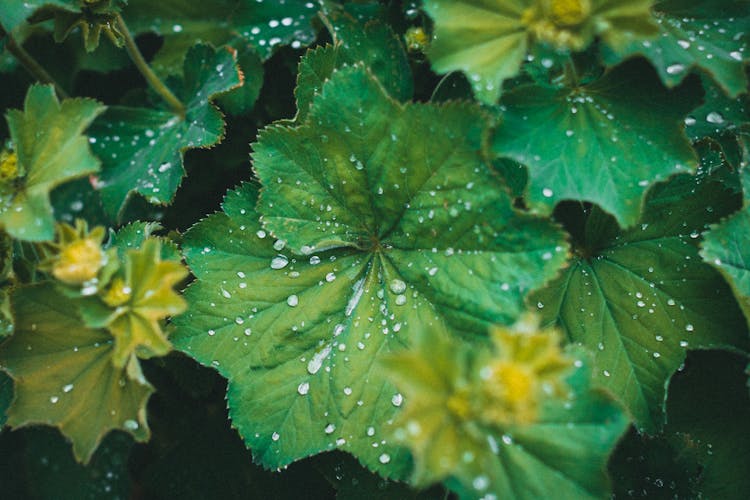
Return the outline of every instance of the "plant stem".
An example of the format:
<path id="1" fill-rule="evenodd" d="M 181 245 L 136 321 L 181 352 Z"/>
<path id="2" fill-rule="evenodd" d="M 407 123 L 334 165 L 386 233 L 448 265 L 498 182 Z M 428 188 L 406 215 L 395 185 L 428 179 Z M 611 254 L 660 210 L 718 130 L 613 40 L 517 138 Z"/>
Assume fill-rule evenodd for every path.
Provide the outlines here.
<path id="1" fill-rule="evenodd" d="M 42 83 L 53 85 L 59 97 L 64 99 L 69 97 L 65 91 L 39 63 L 19 44 L 16 41 L 9 32 L 6 32 L 4 28 L 0 24 L 0 38 L 5 37 L 7 41 L 6 45 L 7 49 L 13 56 L 27 71 L 33 78 Z"/>
<path id="2" fill-rule="evenodd" d="M 143 57 L 134 40 L 121 15 L 117 14 L 115 21 L 117 28 L 123 36 L 126 49 L 131 59 L 153 90 L 157 92 L 169 105 L 176 113 L 183 117 L 185 116 L 185 106 L 159 78 L 148 64 Z"/>

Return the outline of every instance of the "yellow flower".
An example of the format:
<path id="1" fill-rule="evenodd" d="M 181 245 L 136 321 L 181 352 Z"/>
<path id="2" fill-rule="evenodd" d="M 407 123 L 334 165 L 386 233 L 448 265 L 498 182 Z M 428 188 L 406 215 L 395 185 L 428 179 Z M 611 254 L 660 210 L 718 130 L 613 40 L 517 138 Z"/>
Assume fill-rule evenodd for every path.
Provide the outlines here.
<path id="1" fill-rule="evenodd" d="M 587 19 L 591 10 L 591 5 L 589 0 L 550 0 L 548 8 L 551 19 L 555 25 L 562 27 L 579 25 Z"/>
<path id="2" fill-rule="evenodd" d="M 96 278 L 100 270 L 107 262 L 107 255 L 101 247 L 101 242 L 104 236 L 105 232 L 103 227 L 96 227 L 89 233 L 87 225 L 84 221 L 78 220 L 75 227 L 65 224 L 58 225 L 58 244 L 59 252 L 52 265 L 51 271 L 53 276 L 64 283 L 72 285 L 79 285 Z"/>
<path id="3" fill-rule="evenodd" d="M 407 49 L 413 52 L 423 52 L 428 48 L 430 41 L 429 37 L 421 27 L 410 27 L 406 32 L 404 36 Z"/>
<path id="4" fill-rule="evenodd" d="M 560 347 L 560 337 L 555 329 L 539 330 L 536 317 L 526 317 L 512 328 L 495 327 L 491 333 L 492 339 L 496 347 L 497 355 L 489 360 L 480 371 L 480 395 L 482 412 L 479 419 L 491 424 L 528 424 L 537 420 L 541 401 L 548 395 L 562 392 L 564 377 L 572 366 L 572 360 L 565 356 Z"/>
<path id="5" fill-rule="evenodd" d="M 19 172 L 18 167 L 18 160 L 16 152 L 3 150 L 4 151 L 0 151 L 0 182 L 5 182 L 10 181 L 18 177 Z"/>
<path id="6" fill-rule="evenodd" d="M 587 25 L 591 14 L 591 0 L 539 0 L 525 11 L 522 18 L 522 22 L 533 36 L 539 40 L 550 44 L 560 49 L 582 50 L 593 36 L 592 27 Z"/>

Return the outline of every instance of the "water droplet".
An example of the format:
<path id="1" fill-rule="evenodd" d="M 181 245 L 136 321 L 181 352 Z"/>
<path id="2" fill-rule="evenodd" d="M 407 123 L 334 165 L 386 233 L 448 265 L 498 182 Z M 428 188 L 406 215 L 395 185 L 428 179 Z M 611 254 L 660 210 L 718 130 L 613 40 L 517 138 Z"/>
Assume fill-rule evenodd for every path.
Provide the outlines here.
<path id="1" fill-rule="evenodd" d="M 386 464 L 390 462 L 391 458 L 389 454 L 385 453 L 382 453 L 379 458 L 379 462 L 382 464 Z"/>
<path id="2" fill-rule="evenodd" d="M 723 124 L 724 122 L 724 118 L 720 113 L 713 111 L 707 115 L 706 120 L 708 122 L 714 124 Z"/>
<path id="3" fill-rule="evenodd" d="M 394 406 L 399 407 L 403 402 L 403 397 L 399 392 L 392 397 L 391 401 Z"/>
<path id="4" fill-rule="evenodd" d="M 324 432 L 327 434 L 332 434 L 335 430 L 336 428 L 334 424 L 329 424 L 324 428 Z"/>
<path id="5" fill-rule="evenodd" d="M 273 441 L 277 441 L 281 438 L 280 437 L 279 433 L 275 432 L 274 432 L 271 437 Z"/>
<path id="6" fill-rule="evenodd" d="M 288 265 L 289 261 L 287 257 L 283 255 L 279 254 L 280 255 L 275 256 L 271 261 L 270 267 L 277 270 L 282 269 Z"/>
<path id="7" fill-rule="evenodd" d="M 407 286 L 405 282 L 399 279 L 392 279 L 389 286 L 391 291 L 396 294 L 401 294 L 405 291 Z"/>
<path id="8" fill-rule="evenodd" d="M 685 66 L 681 64 L 672 64 L 666 68 L 666 72 L 671 75 L 675 75 L 681 73 L 685 71 Z"/>
<path id="9" fill-rule="evenodd" d="M 548 198 L 552 197 L 554 193 L 553 192 L 550 188 L 544 188 L 542 191 L 543 196 L 547 198 Z"/>
<path id="10" fill-rule="evenodd" d="M 74 386 L 73 384 L 67 384 L 62 389 L 64 393 L 68 393 L 73 390 Z"/>
<path id="11" fill-rule="evenodd" d="M 295 307 L 299 304 L 299 300 L 297 295 L 290 295 L 287 299 L 287 304 L 291 307 Z"/>
<path id="12" fill-rule="evenodd" d="M 133 431 L 137 430 L 139 427 L 139 425 L 137 421 L 130 419 L 123 421 L 123 427 L 128 430 Z"/>
<path id="13" fill-rule="evenodd" d="M 309 382 L 304 382 L 298 385 L 297 392 L 301 395 L 307 395 L 309 391 Z"/>

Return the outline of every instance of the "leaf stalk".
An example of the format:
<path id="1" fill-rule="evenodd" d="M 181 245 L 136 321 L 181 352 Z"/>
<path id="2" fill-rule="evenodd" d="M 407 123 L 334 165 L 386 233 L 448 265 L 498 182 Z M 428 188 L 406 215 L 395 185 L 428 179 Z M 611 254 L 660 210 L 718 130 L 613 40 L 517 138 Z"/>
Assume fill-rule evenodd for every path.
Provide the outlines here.
<path id="1" fill-rule="evenodd" d="M 146 61 L 137 46 L 121 14 L 117 14 L 115 18 L 116 25 L 123 37 L 126 50 L 131 59 L 152 89 L 162 97 L 176 113 L 183 117 L 185 116 L 186 110 L 185 106 L 160 79 Z"/>

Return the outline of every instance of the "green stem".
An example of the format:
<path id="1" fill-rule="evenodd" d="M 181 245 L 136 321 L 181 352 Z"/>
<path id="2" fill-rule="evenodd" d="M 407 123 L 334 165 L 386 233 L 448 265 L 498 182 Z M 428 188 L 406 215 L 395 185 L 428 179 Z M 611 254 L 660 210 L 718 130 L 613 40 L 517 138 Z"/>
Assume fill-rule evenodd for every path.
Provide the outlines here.
<path id="1" fill-rule="evenodd" d="M 566 62 L 564 68 L 564 72 L 565 82 L 571 87 L 578 87 L 579 83 L 579 77 L 575 61 L 571 55 Z"/>
<path id="2" fill-rule="evenodd" d="M 7 49 L 13 56 L 27 71 L 34 79 L 42 83 L 53 85 L 59 97 L 64 99 L 70 97 L 42 66 L 19 44 L 15 40 L 10 33 L 6 32 L 4 28 L 0 25 L 0 38 L 5 37 Z"/>
<path id="3" fill-rule="evenodd" d="M 118 30 L 122 35 L 124 39 L 126 49 L 131 59 L 153 90 L 157 92 L 169 105 L 180 116 L 184 117 L 186 110 L 184 105 L 159 78 L 144 59 L 123 19 L 121 15 L 117 14 L 115 21 Z"/>

